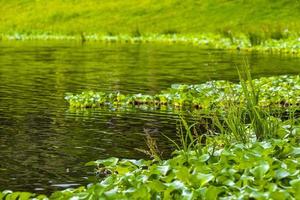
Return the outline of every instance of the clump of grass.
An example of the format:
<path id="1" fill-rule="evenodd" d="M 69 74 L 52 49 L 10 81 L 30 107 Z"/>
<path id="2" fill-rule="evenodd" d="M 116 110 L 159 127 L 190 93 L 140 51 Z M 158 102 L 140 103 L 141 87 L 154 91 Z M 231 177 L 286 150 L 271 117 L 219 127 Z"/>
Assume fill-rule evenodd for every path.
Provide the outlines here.
<path id="1" fill-rule="evenodd" d="M 229 38 L 232 44 L 234 43 L 234 36 L 232 31 L 228 28 L 222 28 L 224 29 L 219 29 L 219 31 L 221 34 L 222 35 L 226 38 Z"/>
<path id="2" fill-rule="evenodd" d="M 142 36 L 142 33 L 141 33 L 139 28 L 138 27 L 134 29 L 131 33 L 131 34 L 134 38 L 138 38 Z"/>
<path id="3" fill-rule="evenodd" d="M 227 109 L 226 113 L 219 116 L 214 116 L 214 121 L 219 130 L 222 135 L 226 135 L 236 141 L 241 142 L 245 144 L 250 142 L 255 136 L 255 140 L 261 141 L 267 139 L 272 138 L 279 134 L 281 130 L 280 125 L 280 119 L 276 118 L 271 115 L 272 111 L 271 110 L 267 111 L 260 106 L 259 107 L 260 97 L 260 93 L 259 89 L 255 84 L 255 83 L 252 79 L 250 71 L 249 66 L 245 66 L 241 71 L 238 69 L 239 78 L 242 89 L 242 95 L 243 99 L 238 103 L 233 101 L 229 98 L 226 105 Z M 231 139 L 228 140 L 230 143 Z"/>
<path id="4" fill-rule="evenodd" d="M 254 46 L 258 46 L 262 44 L 265 40 L 265 38 L 263 34 L 264 33 L 260 33 L 251 31 L 249 32 L 248 33 L 248 37 L 251 45 Z"/>
<path id="5" fill-rule="evenodd" d="M 252 79 L 250 71 L 249 66 L 246 65 L 242 74 L 240 70 L 238 70 L 238 72 L 242 89 L 245 100 L 245 108 L 250 120 L 251 126 L 252 127 L 257 139 L 260 141 L 264 139 L 270 138 L 273 134 L 277 132 L 277 128 L 278 128 L 277 124 L 271 123 L 269 123 L 269 116 L 267 112 L 262 110 L 259 105 L 259 97 L 260 93 L 259 90 Z"/>
<path id="6" fill-rule="evenodd" d="M 107 36 L 111 36 L 109 37 L 113 36 L 117 36 L 117 34 L 111 31 L 108 31 L 107 34 Z"/>
<path id="7" fill-rule="evenodd" d="M 161 33 L 164 35 L 174 35 L 179 34 L 179 31 L 177 29 L 173 28 L 170 28 L 165 30 Z"/>
<path id="8" fill-rule="evenodd" d="M 229 108 L 229 110 L 226 115 L 222 116 L 220 120 L 220 116 L 214 116 L 214 120 L 215 126 L 219 128 L 218 129 L 221 135 L 225 136 L 227 145 L 231 143 L 230 142 L 234 141 L 238 141 L 244 143 L 244 144 L 249 142 L 250 140 L 249 128 L 247 128 L 246 121 L 246 114 L 243 108 L 244 107 L 237 106 L 233 106 Z"/>
<path id="9" fill-rule="evenodd" d="M 272 39 L 279 40 L 285 38 L 287 38 L 287 33 L 286 35 L 283 31 L 279 30 L 275 30 L 277 31 L 272 31 L 270 35 L 271 40 Z"/>

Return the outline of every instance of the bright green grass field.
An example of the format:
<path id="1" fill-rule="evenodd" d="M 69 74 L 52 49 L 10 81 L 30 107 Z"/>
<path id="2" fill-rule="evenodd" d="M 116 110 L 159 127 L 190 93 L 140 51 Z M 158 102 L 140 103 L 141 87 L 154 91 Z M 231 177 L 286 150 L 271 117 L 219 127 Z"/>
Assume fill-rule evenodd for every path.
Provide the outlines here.
<path id="1" fill-rule="evenodd" d="M 236 33 L 260 32 L 266 35 L 271 35 L 280 32 L 288 31 L 300 34 L 300 0 L 8 0 L 0 0 L 0 33 L 5 34 L 11 34 L 15 32 L 35 34 L 46 33 L 70 34 L 73 35 L 82 33 L 91 34 L 95 33 L 100 34 L 116 35 L 121 34 L 159 34 L 178 33 L 185 34 L 208 33 L 225 33 L 229 31 Z"/>

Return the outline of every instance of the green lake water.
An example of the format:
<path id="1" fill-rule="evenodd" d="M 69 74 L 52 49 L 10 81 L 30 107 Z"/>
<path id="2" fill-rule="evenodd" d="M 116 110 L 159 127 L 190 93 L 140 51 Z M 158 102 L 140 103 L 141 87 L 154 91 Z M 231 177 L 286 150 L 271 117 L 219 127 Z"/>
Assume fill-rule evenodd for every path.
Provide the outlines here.
<path id="1" fill-rule="evenodd" d="M 16 41 L 14 42 L 0 42 L 0 190 L 6 189 L 48 193 L 54 190 L 86 184 L 91 181 L 88 177 L 93 177 L 93 169 L 83 166 L 88 161 L 114 156 L 124 158 L 148 158 L 134 148 L 146 149 L 145 139 L 145 131 L 158 139 L 159 146 L 164 155 L 168 156 L 172 149 L 169 142 L 163 137 L 163 133 L 175 139 L 177 114 L 171 110 L 164 111 L 144 109 L 110 110 L 104 108 L 92 110 L 78 111 L 70 110 L 64 99 L 66 91 L 76 93 L 86 90 L 93 90 L 110 92 L 117 91 L 124 93 L 138 93 L 153 94 L 168 87 L 174 83 L 196 84 L 215 79 L 237 80 L 236 67 L 248 62 L 252 68 L 253 77 L 300 73 L 300 57 L 267 54 L 247 53 L 235 51 L 210 50 L 192 46 L 184 45 L 130 44 L 107 44 L 103 43 L 83 44 L 72 42 L 52 42 Z"/>

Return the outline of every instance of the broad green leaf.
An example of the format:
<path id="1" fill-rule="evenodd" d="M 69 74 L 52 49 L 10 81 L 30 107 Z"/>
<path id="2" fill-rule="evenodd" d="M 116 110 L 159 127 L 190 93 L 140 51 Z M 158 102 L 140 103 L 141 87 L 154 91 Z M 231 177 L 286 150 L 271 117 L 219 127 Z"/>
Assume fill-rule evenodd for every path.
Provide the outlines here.
<path id="1" fill-rule="evenodd" d="M 292 198 L 287 191 L 286 191 L 280 190 L 282 191 L 275 191 L 270 194 L 270 198 L 276 200 L 288 199 L 292 199 Z"/>
<path id="2" fill-rule="evenodd" d="M 111 166 L 111 167 L 116 165 L 118 163 L 119 159 L 114 157 L 111 157 L 111 158 L 100 160 L 95 161 L 95 162 L 97 165 L 101 165 L 101 164 L 105 166 Z"/>
<path id="3" fill-rule="evenodd" d="M 171 189 L 180 190 L 184 190 L 185 188 L 184 182 L 183 184 L 181 181 L 177 180 L 174 181 L 169 183 L 165 183 L 166 186 Z"/>
<path id="4" fill-rule="evenodd" d="M 270 168 L 270 165 L 266 162 L 261 162 L 259 165 L 250 170 L 250 171 L 254 176 L 254 177 L 258 179 L 262 179 L 266 173 L 267 173 Z"/>
<path id="5" fill-rule="evenodd" d="M 161 181 L 157 180 L 152 180 L 154 181 L 151 181 L 147 184 L 150 189 L 155 191 L 158 192 L 162 192 L 166 187 Z"/>
<path id="6" fill-rule="evenodd" d="M 91 161 L 89 162 L 88 162 L 84 165 L 87 166 L 97 166 L 97 162 L 95 161 Z"/>
<path id="7" fill-rule="evenodd" d="M 278 179 L 282 179 L 287 177 L 291 174 L 286 170 L 281 168 L 281 169 L 276 170 L 275 173 L 275 177 Z"/>
<path id="8" fill-rule="evenodd" d="M 175 171 L 174 169 L 176 178 L 184 183 L 189 183 L 190 181 L 190 173 L 188 168 L 183 166 L 182 167 L 178 167 Z"/>
<path id="9" fill-rule="evenodd" d="M 194 199 L 193 196 L 193 192 L 189 191 L 191 190 L 184 189 L 181 194 L 181 197 L 179 197 L 183 200 L 190 200 Z"/>
<path id="10" fill-rule="evenodd" d="M 161 165 L 163 166 L 158 166 L 157 168 L 160 173 L 165 176 L 171 168 L 169 165 Z"/>
<path id="11" fill-rule="evenodd" d="M 195 175 L 197 179 L 198 181 L 199 179 L 200 185 L 201 187 L 208 183 L 209 182 L 214 179 L 214 176 L 212 174 L 208 174 L 199 173 L 195 174 Z"/>
<path id="12" fill-rule="evenodd" d="M 114 198 L 118 195 L 118 191 L 121 190 L 117 187 L 114 188 L 108 191 L 104 192 L 105 196 L 109 198 Z"/>
<path id="13" fill-rule="evenodd" d="M 218 196 L 221 191 L 222 193 L 222 189 L 214 186 L 209 186 L 206 191 L 205 194 L 205 199 L 210 200 L 214 200 L 218 199 Z"/>
<path id="14" fill-rule="evenodd" d="M 298 199 L 296 200 L 300 199 L 300 178 L 296 179 L 295 179 L 291 181 L 290 180 L 290 185 L 291 185 L 295 195 L 295 199 Z"/>
<path id="15" fill-rule="evenodd" d="M 209 160 L 210 156 L 209 154 L 203 154 L 203 155 L 199 157 L 198 161 L 203 162 L 207 162 L 205 161 Z"/>
<path id="16" fill-rule="evenodd" d="M 291 153 L 291 155 L 295 156 L 299 156 L 300 154 L 300 147 L 293 147 L 293 149 Z"/>
<path id="17" fill-rule="evenodd" d="M 22 192 L 20 195 L 19 200 L 28 200 L 32 198 L 29 198 L 33 195 L 32 194 L 28 192 Z"/>

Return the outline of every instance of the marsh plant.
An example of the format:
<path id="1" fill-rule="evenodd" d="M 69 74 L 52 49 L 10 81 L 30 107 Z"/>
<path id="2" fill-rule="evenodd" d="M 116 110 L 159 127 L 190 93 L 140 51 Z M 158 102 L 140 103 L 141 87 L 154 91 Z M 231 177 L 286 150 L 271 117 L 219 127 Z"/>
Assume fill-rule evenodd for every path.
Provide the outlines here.
<path id="1" fill-rule="evenodd" d="M 300 97 L 300 76 L 285 76 L 265 77 L 249 81 L 242 77 L 240 83 L 235 83 L 223 80 L 213 81 L 209 81 L 205 83 L 194 85 L 178 84 L 174 84 L 169 88 L 155 95 L 141 94 L 126 95 L 118 92 L 107 93 L 103 92 L 85 91 L 80 94 L 67 94 L 65 98 L 71 107 L 74 108 L 85 109 L 83 108 L 109 107 L 113 108 L 120 107 L 133 107 L 145 106 L 159 109 L 167 107 L 172 109 L 183 110 L 199 109 L 205 113 L 220 111 L 226 111 L 226 109 L 230 103 L 239 104 L 247 107 L 253 111 L 251 115 L 253 119 L 256 114 L 254 110 L 260 108 L 267 111 L 271 109 L 284 112 L 289 108 L 299 109 Z"/>
<path id="2" fill-rule="evenodd" d="M 226 107 L 226 112 L 218 111 L 214 115 L 210 112 L 196 118 L 198 122 L 190 124 L 181 116 L 178 126 L 179 141 L 170 140 L 177 149 L 168 160 L 160 160 L 156 142 L 150 135 L 146 136 L 149 149 L 147 153 L 152 156 L 152 160 L 140 160 L 111 158 L 89 162 L 87 165 L 95 167 L 97 174 L 101 174 L 96 182 L 84 187 L 55 192 L 48 197 L 26 192 L 20 192 L 4 191 L 0 193 L 2 199 L 83 199 L 206 199 L 210 200 L 219 199 L 299 199 L 300 195 L 300 121 L 296 114 L 298 110 L 296 106 L 283 107 L 288 110 L 288 115 L 284 118 L 278 118 L 272 114 L 271 106 L 268 113 L 260 104 L 265 97 L 261 92 L 266 88 L 256 85 L 262 81 L 252 80 L 249 73 L 244 74 L 240 73 L 240 88 L 242 92 L 237 103 L 236 96 L 228 96 L 227 101 L 221 105 Z M 224 83 L 222 92 L 229 90 L 236 91 L 236 85 L 231 85 L 230 90 Z M 176 90 L 187 91 L 190 86 L 176 86 Z M 276 83 L 277 79 L 267 79 Z M 118 99 L 126 98 L 123 96 Z"/>
<path id="3" fill-rule="evenodd" d="M 299 124 L 295 125 L 291 135 L 287 135 L 285 138 L 281 139 L 274 138 L 263 141 L 255 141 L 245 144 L 237 142 L 232 142 L 223 146 L 213 146 L 209 145 L 203 146 L 198 153 L 191 148 L 187 153 L 184 150 L 176 151 L 170 159 L 160 161 L 124 159 L 112 158 L 90 162 L 88 165 L 92 165 L 102 172 L 109 171 L 107 176 L 99 177 L 98 181 L 86 187 L 82 187 L 56 192 L 50 195 L 49 199 L 206 199 L 210 200 L 219 199 L 299 199 L 300 195 L 300 176 L 299 163 L 300 149 L 299 145 L 300 139 L 300 129 Z M 5 199 L 27 199 L 31 198 L 44 199 L 48 197 L 30 193 L 5 191 L 0 193 L 0 197 Z"/>

